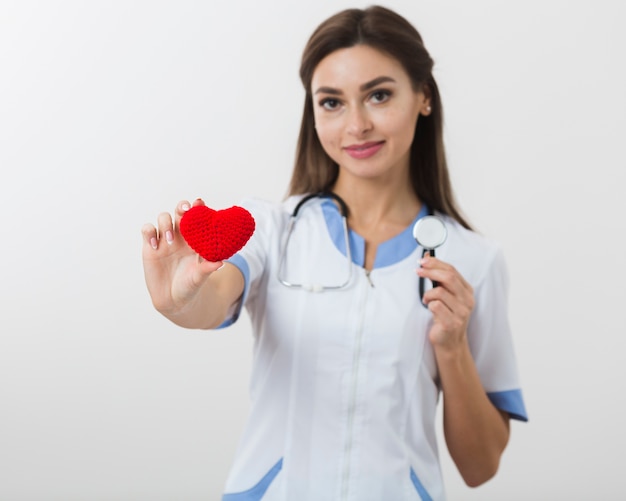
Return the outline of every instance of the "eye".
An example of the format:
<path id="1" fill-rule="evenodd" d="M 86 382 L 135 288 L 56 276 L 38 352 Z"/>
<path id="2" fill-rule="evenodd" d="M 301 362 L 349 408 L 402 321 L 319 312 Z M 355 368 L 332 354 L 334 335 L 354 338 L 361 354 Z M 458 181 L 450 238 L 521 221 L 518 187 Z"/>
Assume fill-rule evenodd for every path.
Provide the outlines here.
<path id="1" fill-rule="evenodd" d="M 325 98 L 319 102 L 319 105 L 325 109 L 326 110 L 331 111 L 335 110 L 340 106 L 340 102 L 336 99 L 332 98 Z"/>
<path id="2" fill-rule="evenodd" d="M 386 90 L 375 90 L 370 96 L 370 100 L 376 104 L 379 104 L 385 102 L 390 98 L 392 93 L 390 91 Z"/>

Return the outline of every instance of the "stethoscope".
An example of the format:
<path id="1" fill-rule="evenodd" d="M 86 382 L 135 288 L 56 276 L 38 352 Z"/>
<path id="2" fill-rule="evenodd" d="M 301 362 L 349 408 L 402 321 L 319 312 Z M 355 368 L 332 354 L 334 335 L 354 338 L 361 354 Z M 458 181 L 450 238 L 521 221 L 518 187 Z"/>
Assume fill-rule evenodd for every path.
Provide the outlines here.
<path id="1" fill-rule="evenodd" d="M 352 254 L 349 239 L 349 233 L 347 220 L 348 214 L 348 207 L 341 197 L 331 192 L 320 192 L 305 196 L 295 207 L 289 221 L 287 228 L 286 237 L 281 250 L 277 275 L 280 283 L 289 288 L 298 288 L 313 292 L 320 292 L 343 289 L 349 284 L 352 276 Z M 296 283 L 288 281 L 284 278 L 284 268 L 288 245 L 301 209 L 306 203 L 315 198 L 329 198 L 337 202 L 341 213 L 347 262 L 347 275 L 345 279 L 337 285 L 319 284 L 308 284 Z"/>
<path id="2" fill-rule="evenodd" d="M 445 241 L 447 237 L 447 228 L 442 218 L 431 213 L 416 222 L 413 228 L 413 236 L 418 244 L 423 250 L 428 252 L 430 256 L 435 257 L 435 249 L 441 246 Z M 419 276 L 419 288 L 420 300 L 424 306 L 423 299 L 425 291 L 425 286 L 426 278 Z M 438 283 L 432 280 L 432 286 L 437 287 Z"/>
<path id="3" fill-rule="evenodd" d="M 297 288 L 315 292 L 344 289 L 349 283 L 352 276 L 352 254 L 349 239 L 349 232 L 347 220 L 348 214 L 347 204 L 337 194 L 330 192 L 320 192 L 305 196 L 295 207 L 290 217 L 285 238 L 280 253 L 277 277 L 280 283 L 289 288 Z M 307 284 L 288 281 L 285 277 L 284 269 L 289 241 L 302 208 L 306 203 L 315 198 L 330 198 L 338 204 L 342 220 L 346 253 L 347 269 L 346 278 L 336 285 L 322 284 Z M 434 215 L 431 210 L 428 215 L 421 218 L 416 222 L 413 228 L 413 236 L 420 247 L 434 257 L 436 249 L 444 243 L 447 237 L 447 228 L 441 217 Z M 419 277 L 419 291 L 422 304 L 426 281 L 425 277 Z M 437 286 L 437 282 L 433 282 L 433 287 Z"/>

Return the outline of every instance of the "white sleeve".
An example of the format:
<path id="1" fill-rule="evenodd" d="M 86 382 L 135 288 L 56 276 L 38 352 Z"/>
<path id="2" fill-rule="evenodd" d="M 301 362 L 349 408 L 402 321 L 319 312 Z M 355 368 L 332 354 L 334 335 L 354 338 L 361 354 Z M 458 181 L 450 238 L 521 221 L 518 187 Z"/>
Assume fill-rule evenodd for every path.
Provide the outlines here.
<path id="1" fill-rule="evenodd" d="M 475 307 L 468 327 L 468 341 L 480 378 L 489 398 L 496 407 L 509 413 L 512 418 L 524 421 L 528 420 L 520 385 L 514 348 L 508 316 L 508 293 L 509 285 L 508 274 L 503 253 L 498 247 L 493 253 L 481 281 L 474 287 Z"/>
<path id="2" fill-rule="evenodd" d="M 244 278 L 244 290 L 241 298 L 232 308 L 223 324 L 217 328 L 222 328 L 231 325 L 239 318 L 242 308 L 248 299 L 258 295 L 261 283 L 263 282 L 267 272 L 267 262 L 269 254 L 273 248 L 272 235 L 276 235 L 277 212 L 272 204 L 256 199 L 243 200 L 239 205 L 249 211 L 255 220 L 255 229 L 253 235 L 242 249 L 226 261 L 236 266 L 241 272 Z"/>

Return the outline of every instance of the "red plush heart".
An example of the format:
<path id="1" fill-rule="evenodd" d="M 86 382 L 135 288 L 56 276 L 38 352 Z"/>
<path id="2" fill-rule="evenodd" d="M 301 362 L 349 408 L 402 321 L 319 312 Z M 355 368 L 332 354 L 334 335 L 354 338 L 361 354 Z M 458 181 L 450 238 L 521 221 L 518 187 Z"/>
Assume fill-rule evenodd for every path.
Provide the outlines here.
<path id="1" fill-rule="evenodd" d="M 206 260 L 213 262 L 228 259 L 244 246 L 254 232 L 255 222 L 250 213 L 242 207 L 234 206 L 227 209 L 217 211 L 203 205 L 191 207 L 183 216 L 180 222 L 180 233 L 191 248 Z"/>

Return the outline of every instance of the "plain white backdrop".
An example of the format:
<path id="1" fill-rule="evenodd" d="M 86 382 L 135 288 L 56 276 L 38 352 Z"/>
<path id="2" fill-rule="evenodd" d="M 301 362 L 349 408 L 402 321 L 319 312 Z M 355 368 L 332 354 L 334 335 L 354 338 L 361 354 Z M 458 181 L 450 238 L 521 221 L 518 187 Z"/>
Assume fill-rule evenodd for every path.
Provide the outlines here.
<path id="1" fill-rule="evenodd" d="M 334 0 L 212 2 L 208 1 L 1 1 L 0 6 L 0 208 L 3 216 L 0 276 L 0 501 L 218 500 L 246 414 L 251 338 L 248 317 L 222 332 L 185 331 L 169 323 L 152 309 L 142 278 L 140 227 L 185 198 L 203 197 L 213 208 L 226 208 L 251 195 L 278 201 L 286 194 L 304 94 L 298 79 L 299 56 L 311 31 L 326 17 L 346 7 L 365 7 L 371 2 Z M 476 490 L 464 486 L 440 441 L 443 470 L 450 500 L 553 500 L 624 499 L 626 489 L 622 452 L 626 447 L 624 427 L 625 246 L 626 129 L 625 4 L 618 0 L 496 2 L 392 0 L 383 3 L 407 17 L 420 31 L 433 58 L 446 112 L 446 138 L 453 181 L 461 206 L 478 229 L 504 245 L 511 276 L 511 318 L 530 423 L 512 423 L 512 437 L 497 477 Z"/>

